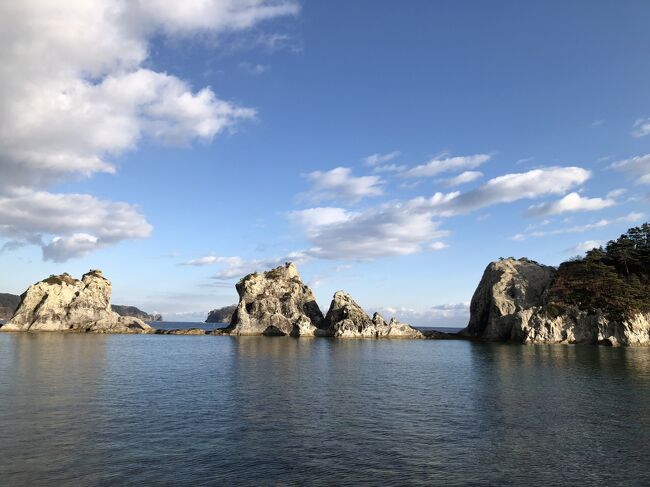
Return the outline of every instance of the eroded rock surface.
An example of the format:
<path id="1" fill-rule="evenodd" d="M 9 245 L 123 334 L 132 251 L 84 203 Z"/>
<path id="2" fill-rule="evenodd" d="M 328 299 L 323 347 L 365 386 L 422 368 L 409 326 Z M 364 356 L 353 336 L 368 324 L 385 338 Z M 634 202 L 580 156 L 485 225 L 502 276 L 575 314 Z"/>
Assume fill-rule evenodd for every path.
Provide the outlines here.
<path id="1" fill-rule="evenodd" d="M 471 301 L 469 325 L 460 334 L 465 336 L 490 340 L 508 340 L 521 343 L 596 343 L 610 345 L 650 345 L 650 313 L 632 313 L 627 317 L 614 318 L 598 309 L 580 309 L 576 306 L 558 306 L 548 300 L 548 293 L 556 275 L 556 269 L 525 259 L 504 259 L 488 265 Z"/>
<path id="2" fill-rule="evenodd" d="M 2 331 L 78 331 L 100 333 L 145 333 L 154 331 L 151 327 L 136 317 L 121 316 L 111 310 L 110 299 L 112 289 L 110 281 L 104 277 L 100 270 L 91 270 L 78 281 L 66 273 L 48 278 L 29 287 L 21 297 L 21 302 L 12 319 L 0 329 Z"/>
<path id="3" fill-rule="evenodd" d="M 342 291 L 337 291 L 334 296 L 326 316 L 325 321 L 328 334 L 334 337 L 345 338 L 423 338 L 422 333 L 409 325 L 400 322 L 393 318 L 388 324 L 379 313 L 375 313 L 371 319 L 350 295 Z"/>
<path id="4" fill-rule="evenodd" d="M 233 314 L 229 331 L 230 335 L 273 335 L 314 336 L 320 334 L 323 321 L 323 315 L 310 288 L 303 283 L 294 264 L 289 263 L 266 272 L 250 274 L 240 280 L 236 285 L 240 300 L 236 310 Z"/>

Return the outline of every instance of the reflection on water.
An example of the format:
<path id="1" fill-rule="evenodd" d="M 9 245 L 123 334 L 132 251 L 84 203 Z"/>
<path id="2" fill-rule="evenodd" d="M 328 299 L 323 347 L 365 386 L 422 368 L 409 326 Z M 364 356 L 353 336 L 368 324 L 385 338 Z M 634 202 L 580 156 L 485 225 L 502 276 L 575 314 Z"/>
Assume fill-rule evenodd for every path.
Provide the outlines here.
<path id="1" fill-rule="evenodd" d="M 109 485 L 164 484 L 183 485 L 238 484 L 337 484 L 506 485 L 645 484 L 649 483 L 650 411 L 650 348 L 623 349 L 573 346 L 519 346 L 448 341 L 291 339 L 286 337 L 118 336 L 39 334 L 0 334 L 0 477 L 6 485 Z"/>

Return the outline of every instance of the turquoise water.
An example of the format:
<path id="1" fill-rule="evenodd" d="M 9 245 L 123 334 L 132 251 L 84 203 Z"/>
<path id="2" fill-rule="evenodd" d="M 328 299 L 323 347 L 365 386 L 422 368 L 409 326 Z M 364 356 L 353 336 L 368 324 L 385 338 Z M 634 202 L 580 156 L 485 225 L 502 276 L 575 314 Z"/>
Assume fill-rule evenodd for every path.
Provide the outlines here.
<path id="1" fill-rule="evenodd" d="M 650 485 L 650 348 L 621 349 L 586 346 L 524 346 L 453 341 L 347 340 L 240 337 L 52 334 L 0 334 L 0 484 L 5 485 L 353 485 Z"/>

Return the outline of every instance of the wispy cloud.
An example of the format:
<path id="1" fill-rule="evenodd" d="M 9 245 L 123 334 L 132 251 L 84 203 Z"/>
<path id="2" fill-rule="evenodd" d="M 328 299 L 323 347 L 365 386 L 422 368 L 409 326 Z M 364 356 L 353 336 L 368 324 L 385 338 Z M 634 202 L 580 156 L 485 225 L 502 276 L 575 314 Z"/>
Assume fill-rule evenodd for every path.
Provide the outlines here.
<path id="1" fill-rule="evenodd" d="M 374 166 L 388 162 L 400 156 L 400 151 L 395 151 L 385 154 L 377 153 L 364 157 L 363 160 L 365 164 L 370 166 Z"/>
<path id="2" fill-rule="evenodd" d="M 650 135 L 650 118 L 643 119 L 637 119 L 633 125 L 632 135 L 637 138 L 644 137 Z"/>
<path id="3" fill-rule="evenodd" d="M 353 176 L 350 168 L 342 167 L 338 167 L 328 171 L 315 171 L 304 176 L 313 184 L 309 192 L 301 195 L 304 198 L 316 202 L 331 200 L 351 203 L 355 203 L 364 198 L 378 196 L 383 193 L 382 185 L 384 184 L 383 180 L 377 176 L 361 176 L 357 177 Z"/>
<path id="4" fill-rule="evenodd" d="M 633 178 L 637 184 L 650 184 L 650 154 L 646 154 L 641 156 L 636 156 L 631 158 L 618 161 L 610 165 L 610 168 L 627 173 L 629 177 Z"/>
<path id="5" fill-rule="evenodd" d="M 404 172 L 402 176 L 406 178 L 415 178 L 435 176 L 442 173 L 476 168 L 489 160 L 491 156 L 487 154 L 477 154 L 477 155 L 436 158 L 424 164 L 416 166 Z"/>
<path id="6" fill-rule="evenodd" d="M 478 171 L 466 171 L 456 176 L 442 181 L 445 185 L 449 187 L 453 187 L 469 183 L 481 178 L 483 175 L 483 173 Z"/>

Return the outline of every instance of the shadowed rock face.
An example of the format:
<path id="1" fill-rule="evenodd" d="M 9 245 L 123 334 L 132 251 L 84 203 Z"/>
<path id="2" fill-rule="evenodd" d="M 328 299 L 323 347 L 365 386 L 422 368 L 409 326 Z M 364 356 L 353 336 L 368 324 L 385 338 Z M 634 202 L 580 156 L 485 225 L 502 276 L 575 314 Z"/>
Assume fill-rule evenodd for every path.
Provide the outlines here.
<path id="1" fill-rule="evenodd" d="M 163 321 L 163 318 L 161 314 L 151 314 L 141 310 L 134 306 L 120 305 L 112 304 L 111 306 L 112 310 L 121 316 L 126 316 L 135 317 L 147 322 Z"/>
<path id="2" fill-rule="evenodd" d="M 320 334 L 323 318 L 321 311 L 310 288 L 303 283 L 294 264 L 289 263 L 263 273 L 254 273 L 243 278 L 235 285 L 240 298 L 238 306 L 233 314 L 229 331 L 232 335 L 273 335 L 314 336 Z"/>
<path id="3" fill-rule="evenodd" d="M 508 340 L 521 343 L 597 343 L 609 345 L 650 345 L 650 313 L 635 313 L 626 319 L 611 320 L 600 309 L 580 309 L 574 306 L 565 306 L 560 309 L 547 302 L 548 292 L 556 276 L 556 269 L 525 259 L 505 259 L 488 265 L 471 301 L 469 325 L 460 334 L 467 336 L 490 340 Z"/>
<path id="4" fill-rule="evenodd" d="M 230 323 L 232 318 L 233 314 L 237 308 L 237 305 L 232 305 L 212 310 L 209 312 L 207 317 L 205 321 L 207 323 Z"/>
<path id="5" fill-rule="evenodd" d="M 80 331 L 100 333 L 136 333 L 149 332 L 154 330 L 138 318 L 119 315 L 112 310 L 110 304 L 111 284 L 99 270 L 91 270 L 79 280 L 73 278 L 68 274 L 53 276 L 33 285 L 22 295 L 20 304 L 11 320 L 0 329 L 2 331 Z"/>
<path id="6" fill-rule="evenodd" d="M 334 337 L 345 338 L 424 338 L 421 332 L 404 323 L 399 322 L 394 317 L 388 324 L 379 313 L 375 313 L 371 319 L 349 294 L 340 291 L 335 293 L 325 319 L 328 334 Z"/>
<path id="7" fill-rule="evenodd" d="M 20 296 L 12 294 L 6 293 L 0 293 L 0 320 L 8 320 L 12 317 L 20 302 Z"/>

